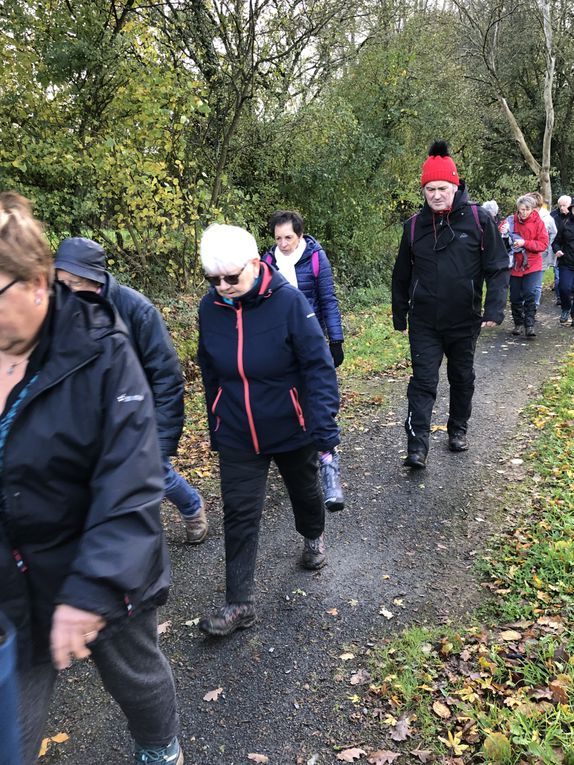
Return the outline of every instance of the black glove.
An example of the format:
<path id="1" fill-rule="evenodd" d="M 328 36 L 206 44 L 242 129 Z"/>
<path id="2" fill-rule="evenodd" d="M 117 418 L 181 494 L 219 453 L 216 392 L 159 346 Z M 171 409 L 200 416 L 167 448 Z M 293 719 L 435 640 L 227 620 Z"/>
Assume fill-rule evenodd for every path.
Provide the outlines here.
<path id="1" fill-rule="evenodd" d="M 343 341 L 334 341 L 329 343 L 329 346 L 335 368 L 341 365 L 344 359 L 344 354 L 342 346 Z"/>

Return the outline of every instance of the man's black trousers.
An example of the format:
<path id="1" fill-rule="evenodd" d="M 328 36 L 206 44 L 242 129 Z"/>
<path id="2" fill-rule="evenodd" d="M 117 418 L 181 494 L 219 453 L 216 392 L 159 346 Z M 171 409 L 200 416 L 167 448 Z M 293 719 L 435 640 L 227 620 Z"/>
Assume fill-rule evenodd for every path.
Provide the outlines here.
<path id="1" fill-rule="evenodd" d="M 466 433 L 471 411 L 475 377 L 474 368 L 474 357 L 479 328 L 470 328 L 468 334 L 441 332 L 427 326 L 410 326 L 409 333 L 413 373 L 408 386 L 408 414 L 405 424 L 408 440 L 408 452 L 417 451 L 428 452 L 432 412 L 436 397 L 439 375 L 439 369 L 444 355 L 447 359 L 447 375 L 450 386 L 450 404 L 447 428 L 449 434 Z"/>

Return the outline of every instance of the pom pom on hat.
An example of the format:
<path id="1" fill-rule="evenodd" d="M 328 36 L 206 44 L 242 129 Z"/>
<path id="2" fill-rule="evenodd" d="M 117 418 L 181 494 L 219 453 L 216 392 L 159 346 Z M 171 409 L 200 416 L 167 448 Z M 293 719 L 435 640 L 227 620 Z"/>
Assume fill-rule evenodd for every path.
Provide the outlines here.
<path id="1" fill-rule="evenodd" d="M 449 153 L 447 144 L 443 141 L 436 141 L 431 146 L 429 150 L 429 155 L 423 164 L 421 180 L 421 186 L 425 186 L 428 183 L 436 181 L 444 181 L 452 183 L 458 186 L 460 181 L 455 163 Z"/>

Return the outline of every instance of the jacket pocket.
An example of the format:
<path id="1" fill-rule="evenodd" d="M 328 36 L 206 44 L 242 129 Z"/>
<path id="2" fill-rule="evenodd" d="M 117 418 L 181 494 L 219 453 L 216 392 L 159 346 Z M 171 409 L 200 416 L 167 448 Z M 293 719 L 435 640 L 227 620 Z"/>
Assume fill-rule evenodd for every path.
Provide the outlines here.
<path id="1" fill-rule="evenodd" d="M 289 390 L 294 410 L 301 428 L 305 431 L 306 430 L 305 423 L 304 415 L 299 400 L 298 393 L 297 389 L 294 387 Z"/>

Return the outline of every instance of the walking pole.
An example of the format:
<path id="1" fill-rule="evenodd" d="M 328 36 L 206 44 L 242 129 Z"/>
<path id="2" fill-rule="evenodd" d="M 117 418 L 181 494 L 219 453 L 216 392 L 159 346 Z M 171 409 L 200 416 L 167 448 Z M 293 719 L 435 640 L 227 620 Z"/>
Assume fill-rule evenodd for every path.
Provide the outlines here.
<path id="1" fill-rule="evenodd" d="M 18 693 L 16 667 L 16 636 L 15 631 L 11 623 L 0 610 L 0 740 L 3 752 L 2 762 L 9 762 L 13 765 L 22 765 L 18 708 Z"/>

